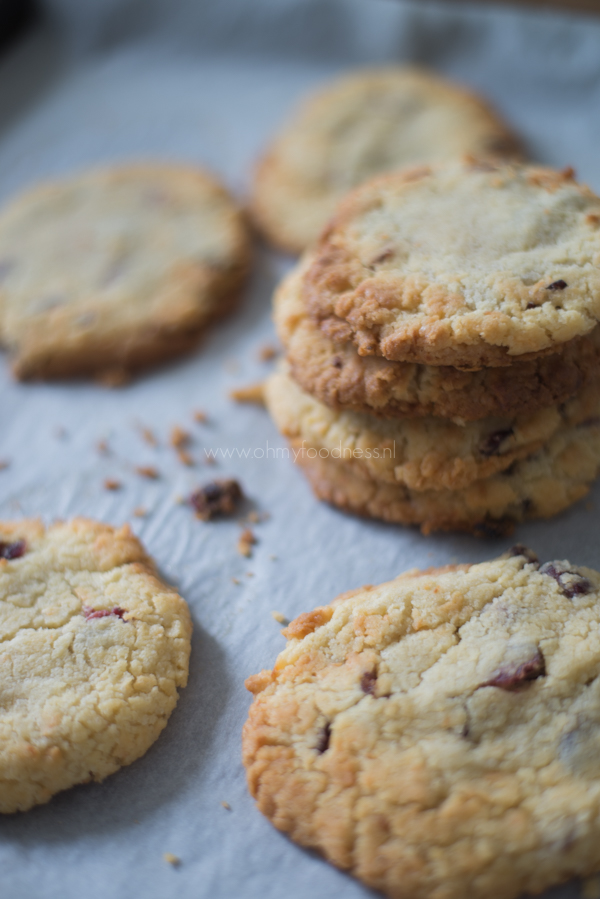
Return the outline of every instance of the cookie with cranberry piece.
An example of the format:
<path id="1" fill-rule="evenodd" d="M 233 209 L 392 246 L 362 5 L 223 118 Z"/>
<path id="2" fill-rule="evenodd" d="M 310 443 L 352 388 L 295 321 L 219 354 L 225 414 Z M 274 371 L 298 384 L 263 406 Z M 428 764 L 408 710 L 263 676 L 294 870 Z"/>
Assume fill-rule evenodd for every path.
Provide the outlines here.
<path id="1" fill-rule="evenodd" d="M 600 401 L 597 384 L 588 385 L 579 395 L 562 406 L 555 406 L 514 417 L 489 417 L 459 425 L 448 419 L 431 417 L 380 419 L 368 414 L 334 410 L 302 391 L 282 365 L 266 382 L 265 397 L 269 410 L 280 431 L 297 446 L 311 448 L 322 457 L 340 461 L 345 469 L 379 482 L 405 486 L 412 490 L 458 490 L 510 468 L 517 460 L 529 457 L 541 450 L 556 433 L 575 428 L 600 416 Z"/>
<path id="2" fill-rule="evenodd" d="M 249 788 L 261 812 L 281 831 L 389 897 L 443 897 L 447 899 L 514 899 L 598 870 L 600 774 L 600 573 L 562 561 L 550 563 L 562 582 L 526 548 L 520 547 L 493 562 L 408 572 L 390 582 L 349 592 L 333 603 L 299 616 L 282 632 L 288 641 L 273 667 L 247 679 L 246 686 L 255 695 L 243 735 L 243 754 Z M 565 585 L 578 583 L 577 593 Z"/>
<path id="3" fill-rule="evenodd" d="M 327 337 L 307 314 L 301 295 L 301 274 L 310 264 L 310 256 L 283 280 L 274 296 L 274 319 L 294 379 L 305 391 L 332 408 L 368 413 L 383 417 L 436 416 L 466 421 L 497 415 L 514 415 L 537 410 L 566 401 L 588 383 L 600 377 L 600 326 L 595 327 L 591 334 L 568 342 L 557 352 L 526 361 L 516 360 L 508 367 L 464 371 L 450 366 L 432 366 L 390 361 L 380 356 L 360 356 L 353 342 L 337 343 Z"/>
<path id="4" fill-rule="evenodd" d="M 308 312 L 330 339 L 339 342 L 354 342 L 360 355 L 380 355 L 389 360 L 472 369 L 510 365 L 516 360 L 555 352 L 569 342 L 592 332 L 600 319 L 600 198 L 573 180 L 572 169 L 562 172 L 534 167 L 465 161 L 410 169 L 373 179 L 346 198 L 315 247 L 313 262 L 303 277 L 302 295 Z"/>
<path id="5" fill-rule="evenodd" d="M 418 163 L 440 161 L 465 154 L 478 156 L 515 157 L 519 154 L 518 141 L 488 103 L 473 93 L 424 70 L 390 67 L 353 72 L 337 80 L 306 100 L 292 115 L 288 123 L 270 145 L 256 170 L 253 192 L 253 209 L 255 220 L 270 241 L 286 251 L 299 252 L 316 239 L 340 199 L 347 191 L 376 174 Z"/>
<path id="6" fill-rule="evenodd" d="M 179 689 L 186 686 L 192 624 L 186 603 L 175 591 L 160 580 L 149 557 L 127 526 L 118 529 L 83 518 L 45 528 L 39 521 L 0 522 L 0 772 L 0 813 L 23 811 L 48 800 L 58 791 L 92 780 L 99 781 L 143 755 L 158 738 L 176 704 Z"/>
<path id="7" fill-rule="evenodd" d="M 114 382 L 134 371 L 192 349 L 209 321 L 228 312 L 238 297 L 249 268 L 249 240 L 241 212 L 224 188 L 211 176 L 199 170 L 158 164 L 135 165 L 92 172 L 35 188 L 15 199 L 0 213 L 0 340 L 12 354 L 14 372 L 20 379 L 97 375 Z"/>

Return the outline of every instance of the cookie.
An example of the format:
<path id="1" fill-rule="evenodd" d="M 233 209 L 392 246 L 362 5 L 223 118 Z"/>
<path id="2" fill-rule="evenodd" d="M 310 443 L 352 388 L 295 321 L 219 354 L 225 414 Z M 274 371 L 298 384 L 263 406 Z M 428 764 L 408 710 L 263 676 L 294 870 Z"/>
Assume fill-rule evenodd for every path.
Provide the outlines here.
<path id="1" fill-rule="evenodd" d="M 493 537 L 512 533 L 516 524 L 526 520 L 554 517 L 585 496 L 600 472 L 600 419 L 576 426 L 559 430 L 547 444 L 533 456 L 517 461 L 503 472 L 472 483 L 462 490 L 413 490 L 401 484 L 394 484 L 365 477 L 364 472 L 297 440 L 290 441 L 292 458 L 303 468 L 317 497 L 347 512 L 399 524 L 419 526 L 424 535 L 439 531 L 465 531 L 481 537 Z"/>
<path id="2" fill-rule="evenodd" d="M 308 312 L 332 341 L 355 343 L 361 355 L 380 355 L 390 360 L 473 369 L 509 365 L 515 360 L 553 352 L 571 340 L 591 333 L 600 319 L 600 198 L 573 180 L 571 170 L 560 173 L 549 169 L 464 161 L 431 167 L 425 166 L 377 178 L 357 189 L 343 203 L 315 247 L 314 260 L 303 278 L 303 297 Z"/>
<path id="3" fill-rule="evenodd" d="M 369 413 L 384 417 L 438 416 L 463 421 L 475 420 L 494 415 L 515 415 L 564 402 L 588 383 L 600 377 L 600 327 L 594 328 L 590 335 L 570 341 L 558 352 L 526 361 L 516 360 L 507 368 L 485 368 L 471 373 L 449 366 L 432 366 L 390 361 L 378 356 L 359 356 L 354 343 L 336 343 L 326 336 L 306 313 L 300 290 L 302 270 L 310 265 L 309 259 L 295 268 L 283 281 L 274 296 L 274 319 L 294 380 L 306 391 L 331 408 Z"/>
<path id="4" fill-rule="evenodd" d="M 600 573 L 562 560 L 540 564 L 533 553 L 520 545 L 508 556 L 486 563 L 410 572 L 384 585 L 362 588 L 299 617 L 282 632 L 289 641 L 271 671 L 265 670 L 245 681 L 254 698 L 244 730 L 243 751 L 249 788 L 260 810 L 281 831 L 389 897 L 419 899 L 513 899 L 598 870 L 600 778 Z"/>
<path id="5" fill-rule="evenodd" d="M 42 185 L 14 199 L 0 215 L 0 340 L 12 353 L 14 373 L 21 379 L 128 373 L 192 349 L 208 322 L 230 310 L 240 291 L 249 268 L 249 241 L 241 213 L 223 187 L 202 171 L 166 165 L 138 165 L 86 173 L 57 183 Z"/>
<path id="6" fill-rule="evenodd" d="M 254 218 L 269 240 L 282 249 L 294 253 L 301 251 L 315 240 L 345 193 L 366 179 L 382 172 L 422 162 L 434 162 L 461 155 L 516 157 L 519 151 L 517 140 L 488 104 L 476 95 L 425 71 L 392 67 L 354 72 L 332 83 L 304 102 L 269 147 L 256 169 L 252 203 Z"/>
<path id="7" fill-rule="evenodd" d="M 533 455 L 559 430 L 589 421 L 600 415 L 600 402 L 598 384 L 589 385 L 580 396 L 562 406 L 555 406 L 514 417 L 488 418 L 459 425 L 447 419 L 429 417 L 416 419 L 378 419 L 368 414 L 333 410 L 301 390 L 283 364 L 267 381 L 264 392 L 268 409 L 280 431 L 296 445 L 302 445 L 323 453 L 323 457 L 342 460 L 345 467 L 376 481 L 405 485 L 412 490 L 457 490 L 507 469 L 517 460 Z"/>
<path id="8" fill-rule="evenodd" d="M 127 526 L 117 529 L 89 520 L 79 519 L 45 528 L 39 521 L 0 523 L 0 813 L 23 811 L 48 800 L 57 792 L 92 779 L 98 781 L 143 755 L 160 735 L 177 701 L 177 691 L 187 682 L 191 629 L 190 615 L 185 601 L 157 577 L 152 562 Z"/>

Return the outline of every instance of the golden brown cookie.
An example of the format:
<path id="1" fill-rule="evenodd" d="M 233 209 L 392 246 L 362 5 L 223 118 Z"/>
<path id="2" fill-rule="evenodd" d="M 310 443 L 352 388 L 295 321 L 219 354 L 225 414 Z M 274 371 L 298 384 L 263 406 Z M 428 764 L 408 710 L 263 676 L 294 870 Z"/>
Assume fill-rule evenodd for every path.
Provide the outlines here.
<path id="1" fill-rule="evenodd" d="M 433 74 L 415 69 L 390 67 L 350 73 L 322 89 L 303 103 L 267 150 L 256 171 L 252 205 L 255 219 L 269 240 L 286 251 L 297 253 L 313 242 L 345 193 L 368 178 L 385 171 L 423 162 L 435 162 L 462 155 L 517 157 L 519 149 L 515 137 L 486 102 L 476 95 Z"/>
<path id="2" fill-rule="evenodd" d="M 541 564 L 530 550 L 520 545 L 492 562 L 409 572 L 388 583 L 356 590 L 299 617 L 282 632 L 288 641 L 271 670 L 264 670 L 245 681 L 254 698 L 244 730 L 243 753 L 249 788 L 262 814 L 299 844 L 320 851 L 326 859 L 393 899 L 516 899 L 598 870 L 600 780 L 600 573 L 562 560 Z"/>
<path id="3" fill-rule="evenodd" d="M 359 356 L 354 343 L 336 343 L 326 336 L 307 314 L 301 295 L 301 274 L 310 264 L 310 255 L 283 280 L 274 296 L 274 318 L 277 330 L 285 349 L 292 376 L 303 389 L 333 409 L 369 413 L 384 417 L 438 416 L 463 421 L 477 420 L 490 416 L 522 414 L 564 402 L 600 375 L 600 327 L 594 328 L 590 335 L 570 341 L 557 352 L 527 361 L 515 360 L 509 367 L 485 368 L 471 373 L 449 366 L 432 366 L 390 361 L 379 356 Z"/>
<path id="4" fill-rule="evenodd" d="M 190 616 L 185 600 L 157 577 L 153 563 L 127 526 L 117 529 L 84 518 L 46 528 L 39 521 L 0 522 L 0 813 L 22 811 L 48 800 L 57 792 L 92 779 L 98 781 L 143 755 L 159 736 L 177 702 L 178 690 L 187 683 L 191 628 Z"/>
<path id="5" fill-rule="evenodd" d="M 488 366 L 509 366 L 516 360 L 556 351 L 572 340 L 592 333 L 600 318 L 600 198 L 573 180 L 572 173 L 524 166 L 505 166 L 467 161 L 403 171 L 375 179 L 360 187 L 345 200 L 315 247 L 313 262 L 303 278 L 303 297 L 307 310 L 329 338 L 337 342 L 354 341 L 361 355 L 380 355 L 391 360 L 476 369 Z"/>
<path id="6" fill-rule="evenodd" d="M 39 186 L 14 199 L 0 214 L 0 340 L 11 352 L 15 374 L 21 378 L 103 375 L 115 377 L 191 350 L 209 321 L 230 311 L 249 269 L 249 240 L 240 210 L 221 185 L 203 171 L 159 164 L 139 165 L 90 172 L 59 182 Z"/>

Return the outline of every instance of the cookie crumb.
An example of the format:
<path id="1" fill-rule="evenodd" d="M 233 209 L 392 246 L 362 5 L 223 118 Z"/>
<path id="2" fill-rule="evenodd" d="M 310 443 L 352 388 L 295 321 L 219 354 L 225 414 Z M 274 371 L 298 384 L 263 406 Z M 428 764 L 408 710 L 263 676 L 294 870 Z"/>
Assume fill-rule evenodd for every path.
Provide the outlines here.
<path id="1" fill-rule="evenodd" d="M 229 392 L 229 397 L 236 402 L 241 403 L 247 403 L 265 406 L 264 391 L 264 382 L 257 382 L 257 383 L 235 389 Z"/>
<path id="2" fill-rule="evenodd" d="M 165 862 L 175 867 L 181 865 L 181 859 L 177 856 L 171 853 L 164 853 L 163 857 Z"/>
<path id="3" fill-rule="evenodd" d="M 157 447 L 159 442 L 151 429 L 146 427 L 141 427 L 141 433 L 142 437 L 147 444 L 153 447 Z"/>
<path id="4" fill-rule="evenodd" d="M 252 556 L 252 546 L 257 543 L 257 539 L 250 528 L 245 528 L 238 541 L 237 549 L 240 554 L 248 558 Z"/>
<path id="5" fill-rule="evenodd" d="M 188 451 L 182 448 L 178 448 L 176 451 L 180 463 L 188 467 L 194 467 L 194 460 Z"/>
<path id="6" fill-rule="evenodd" d="M 258 353 L 258 357 L 259 361 L 264 362 L 270 361 L 275 358 L 278 354 L 278 348 L 271 344 L 264 344 L 260 349 Z"/>
<path id="7" fill-rule="evenodd" d="M 191 438 L 190 434 L 186 431 L 178 426 L 174 426 L 171 431 L 170 436 L 170 443 L 173 448 L 180 449 L 187 447 L 189 445 Z"/>
<path id="8" fill-rule="evenodd" d="M 233 584 L 235 585 L 239 585 L 242 583 L 238 578 L 234 577 L 231 578 Z"/>
<path id="9" fill-rule="evenodd" d="M 107 440 L 100 440 L 96 445 L 97 452 L 101 455 L 110 455 L 110 450 L 109 445 Z"/>
<path id="10" fill-rule="evenodd" d="M 208 421 L 208 417 L 204 411 L 200 410 L 195 410 L 193 414 L 193 418 L 195 422 L 199 424 L 203 424 Z"/>
<path id="11" fill-rule="evenodd" d="M 221 804 L 223 808 L 229 811 L 231 811 L 231 807 L 229 803 L 225 801 L 222 801 Z"/>
<path id="12" fill-rule="evenodd" d="M 198 518 L 207 521 L 218 515 L 225 515 L 232 514 L 243 498 L 243 492 L 238 482 L 233 479 L 224 479 L 211 482 L 196 490 L 190 497 L 190 502 L 196 512 Z"/>
<path id="13" fill-rule="evenodd" d="M 281 612 L 277 611 L 271 611 L 271 615 L 275 621 L 285 626 L 287 626 L 290 622 Z"/>
<path id="14" fill-rule="evenodd" d="M 4 470 L 10 466 L 10 461 L 5 459 L 1 460 L 0 461 L 0 471 Z"/>
<path id="15" fill-rule="evenodd" d="M 140 506 L 134 509 L 132 514 L 136 517 L 144 517 L 148 514 L 148 510 L 144 507 Z"/>
<path id="16" fill-rule="evenodd" d="M 273 554 L 269 556 L 269 559 L 272 561 L 276 561 L 278 558 L 278 556 Z"/>
<path id="17" fill-rule="evenodd" d="M 104 484 L 104 489 L 111 491 L 115 491 L 120 490 L 122 486 L 121 482 L 115 479 L 105 479 Z"/>
<path id="18" fill-rule="evenodd" d="M 254 572 L 250 571 L 248 571 L 247 573 L 246 571 L 246 576 L 250 578 L 254 577 Z"/>
<path id="19" fill-rule="evenodd" d="M 148 479 L 158 479 L 160 476 L 158 469 L 153 466 L 138 466 L 135 470 L 137 474 Z"/>
<path id="20" fill-rule="evenodd" d="M 600 899 L 600 878 L 596 876 L 584 880 L 581 885 L 581 893 L 582 899 Z"/>

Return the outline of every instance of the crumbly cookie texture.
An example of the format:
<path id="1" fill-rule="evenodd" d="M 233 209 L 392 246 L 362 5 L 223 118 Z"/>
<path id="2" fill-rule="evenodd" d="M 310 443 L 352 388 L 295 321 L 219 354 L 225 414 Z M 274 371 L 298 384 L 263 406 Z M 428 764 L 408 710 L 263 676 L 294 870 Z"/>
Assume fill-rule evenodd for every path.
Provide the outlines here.
<path id="1" fill-rule="evenodd" d="M 90 172 L 59 182 L 41 185 L 14 199 L 0 214 L 0 341 L 12 352 L 14 373 L 20 378 L 106 375 L 116 377 L 192 349 L 207 323 L 230 310 L 239 293 L 249 269 L 249 240 L 242 214 L 224 188 L 203 171 L 159 164 L 134 166 Z"/>
<path id="2" fill-rule="evenodd" d="M 419 526 L 424 535 L 437 531 L 465 531 L 480 537 L 493 537 L 512 533 L 516 524 L 527 519 L 549 518 L 563 511 L 586 495 L 600 471 L 600 423 L 597 419 L 577 426 L 560 429 L 543 448 L 532 456 L 515 462 L 505 471 L 474 482 L 462 489 L 413 490 L 402 484 L 395 484 L 365 476 L 364 470 L 327 455 L 297 439 L 290 440 L 293 458 L 303 468 L 317 497 L 345 511 L 394 523 Z"/>
<path id="3" fill-rule="evenodd" d="M 274 319 L 294 379 L 305 390 L 330 407 L 374 414 L 383 417 L 436 416 L 463 421 L 475 420 L 494 415 L 514 415 L 537 410 L 566 401 L 588 383 L 600 377 L 600 326 L 596 326 L 589 336 L 578 338 L 563 345 L 560 352 L 526 361 L 516 360 L 508 367 L 486 368 L 471 372 L 448 366 L 430 366 L 404 362 L 393 362 L 378 356 L 360 356 L 353 342 L 337 343 L 328 338 L 308 315 L 302 299 L 301 284 L 302 274 L 311 264 L 309 255 L 282 282 L 274 296 Z"/>
<path id="4" fill-rule="evenodd" d="M 264 391 L 268 409 L 281 432 L 296 445 L 312 448 L 326 458 L 342 460 L 345 467 L 376 481 L 405 485 L 412 490 L 457 490 L 507 469 L 518 460 L 531 456 L 542 448 L 554 434 L 600 418 L 600 399 L 597 384 L 590 385 L 578 396 L 564 405 L 549 407 L 535 413 L 509 418 L 487 418 L 459 425 L 447 419 L 435 418 L 403 419 L 378 419 L 368 414 L 332 410 L 300 389 L 290 376 L 284 364 L 267 381 Z"/>
<path id="5" fill-rule="evenodd" d="M 192 622 L 185 601 L 156 576 L 153 564 L 127 526 L 117 529 L 84 518 L 46 528 L 38 521 L 0 523 L 0 762 L 0 813 L 22 811 L 49 800 L 56 792 L 93 779 L 99 781 L 143 755 L 162 732 L 187 680 Z"/>
<path id="6" fill-rule="evenodd" d="M 354 341 L 361 355 L 380 355 L 391 360 L 469 368 L 510 365 L 516 359 L 549 352 L 592 331 L 600 318 L 600 198 L 573 180 L 572 173 L 524 166 L 502 166 L 487 162 L 464 161 L 433 167 L 425 166 L 377 178 L 357 189 L 343 203 L 316 246 L 314 260 L 303 279 L 303 295 L 308 312 L 330 338 L 338 342 Z"/>
<path id="7" fill-rule="evenodd" d="M 391 67 L 386 69 L 358 71 L 339 79 L 304 102 L 270 146 L 259 164 L 255 175 L 252 205 L 255 219 L 269 240 L 286 251 L 299 252 L 313 242 L 345 193 L 368 178 L 385 171 L 423 162 L 434 162 L 461 155 L 516 157 L 519 151 L 515 137 L 486 102 L 474 94 L 424 71 Z"/>
<path id="8" fill-rule="evenodd" d="M 294 620 L 283 633 L 289 641 L 272 671 L 266 670 L 245 681 L 255 696 L 244 731 L 243 752 L 249 787 L 261 812 L 299 844 L 320 850 L 328 860 L 395 899 L 465 899 L 515 899 L 598 869 L 600 790 L 600 573 L 562 560 L 540 565 L 533 553 L 520 545 L 513 556 L 481 564 L 411 572 L 378 587 L 364 587 Z"/>

